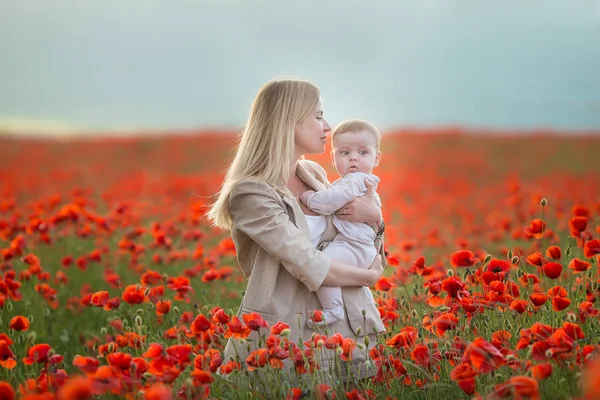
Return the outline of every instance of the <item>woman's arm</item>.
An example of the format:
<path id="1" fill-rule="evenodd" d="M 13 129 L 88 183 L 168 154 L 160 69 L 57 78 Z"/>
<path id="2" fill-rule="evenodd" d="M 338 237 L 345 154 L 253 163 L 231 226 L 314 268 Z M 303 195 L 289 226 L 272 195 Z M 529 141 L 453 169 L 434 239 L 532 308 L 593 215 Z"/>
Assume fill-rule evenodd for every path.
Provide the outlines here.
<path id="1" fill-rule="evenodd" d="M 368 270 L 349 265 L 337 260 L 333 260 L 328 256 L 315 248 L 312 244 L 292 222 L 287 214 L 275 199 L 275 193 L 272 187 L 263 182 L 251 181 L 242 181 L 233 189 L 229 203 L 229 207 L 234 223 L 234 229 L 238 229 L 253 240 L 267 252 L 279 260 L 285 269 L 293 276 L 304 283 L 309 290 L 314 291 L 320 287 L 327 278 L 332 265 L 334 270 L 329 278 L 329 284 L 337 286 L 361 286 L 375 284 L 381 274 L 381 266 L 374 265 Z"/>
<path id="2" fill-rule="evenodd" d="M 348 286 L 373 286 L 379 279 L 383 271 L 381 260 L 381 256 L 378 254 L 369 269 L 364 269 L 352 266 L 337 259 L 332 259 L 330 268 L 322 285 L 327 286 L 341 287 Z"/>

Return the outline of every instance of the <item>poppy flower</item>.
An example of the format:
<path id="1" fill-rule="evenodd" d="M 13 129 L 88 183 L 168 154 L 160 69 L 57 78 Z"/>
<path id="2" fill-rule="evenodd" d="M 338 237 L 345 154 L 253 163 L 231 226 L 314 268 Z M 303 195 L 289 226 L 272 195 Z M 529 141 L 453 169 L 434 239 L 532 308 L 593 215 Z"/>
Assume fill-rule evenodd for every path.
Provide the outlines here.
<path id="1" fill-rule="evenodd" d="M 239 320 L 237 316 L 234 316 L 231 321 L 227 325 L 228 329 L 225 334 L 225 338 L 233 337 L 239 339 L 248 337 L 252 331 L 248 327 Z"/>
<path id="2" fill-rule="evenodd" d="M 585 257 L 590 258 L 597 254 L 600 254 L 600 240 L 598 239 L 593 239 L 595 240 L 588 241 L 584 246 L 584 255 Z"/>
<path id="3" fill-rule="evenodd" d="M 436 335 L 440 337 L 443 336 L 446 331 L 456 329 L 459 319 L 458 317 L 451 313 L 444 313 L 439 316 L 433 320 L 433 325 L 436 331 Z"/>
<path id="4" fill-rule="evenodd" d="M 139 285 L 135 284 L 127 286 L 122 294 L 122 299 L 129 304 L 138 304 L 143 303 L 146 297 L 144 293 L 145 289 Z"/>
<path id="5" fill-rule="evenodd" d="M 90 304 L 97 307 L 103 307 L 107 304 L 109 296 L 109 293 L 106 291 L 99 291 L 91 295 Z"/>
<path id="6" fill-rule="evenodd" d="M 146 389 L 142 392 L 144 400 L 172 400 L 174 399 L 171 387 L 163 384 L 155 384 Z"/>
<path id="7" fill-rule="evenodd" d="M 529 255 L 526 260 L 528 264 L 532 265 L 533 266 L 541 267 L 548 262 L 543 256 L 540 252 L 536 252 Z"/>
<path id="8" fill-rule="evenodd" d="M 533 220 L 532 220 L 529 226 L 525 229 L 526 233 L 533 235 L 534 237 L 538 239 L 542 238 L 544 230 L 546 226 L 546 223 L 540 219 L 535 219 Z"/>
<path id="9" fill-rule="evenodd" d="M 38 344 L 31 347 L 28 352 L 28 357 L 23 358 L 23 362 L 28 365 L 32 365 L 34 363 L 48 363 L 50 355 L 49 353 L 51 349 L 50 345 L 46 344 Z"/>
<path id="10" fill-rule="evenodd" d="M 545 275 L 549 278 L 553 280 L 559 278 L 562 272 L 562 264 L 555 262 L 550 262 L 548 263 L 543 265 L 542 268 Z"/>
<path id="11" fill-rule="evenodd" d="M 89 400 L 93 399 L 93 394 L 91 386 L 89 381 L 85 377 L 79 376 L 68 380 L 64 385 L 60 387 L 57 393 L 57 400 Z"/>
<path id="12" fill-rule="evenodd" d="M 253 313 L 243 314 L 243 319 L 247 327 L 252 330 L 256 331 L 262 328 L 268 329 L 268 323 L 264 320 L 260 314 L 256 312 L 251 312 Z"/>
<path id="13" fill-rule="evenodd" d="M 568 223 L 569 230 L 572 237 L 580 237 L 581 234 L 587 227 L 588 220 L 587 217 L 581 216 L 575 216 L 570 219 Z"/>
<path id="14" fill-rule="evenodd" d="M 268 349 L 263 348 L 259 348 L 248 355 L 245 361 L 248 367 L 248 370 L 251 371 L 266 366 L 268 362 Z"/>
<path id="15" fill-rule="evenodd" d="M 0 366 L 1 366 L 7 369 L 12 369 L 17 365 L 15 355 L 12 351 L 9 346 L 14 342 L 4 334 L 0 334 Z"/>
<path id="16" fill-rule="evenodd" d="M 503 355 L 496 347 L 479 337 L 474 340 L 471 344 L 469 344 L 463 356 L 463 360 L 468 361 L 481 373 L 488 373 L 493 371 L 500 366 L 505 364 L 506 362 Z"/>
<path id="17" fill-rule="evenodd" d="M 588 262 L 574 258 L 569 262 L 568 268 L 574 271 L 573 272 L 573 273 L 578 274 L 586 271 L 591 268 L 591 264 Z"/>
<path id="18" fill-rule="evenodd" d="M 552 373 L 553 369 L 552 364 L 546 363 L 541 363 L 543 364 L 538 364 L 531 367 L 530 370 L 532 374 L 532 377 L 538 380 L 542 380 L 547 378 L 552 375 Z"/>
<path id="19" fill-rule="evenodd" d="M 18 331 L 27 331 L 30 325 L 29 321 L 26 317 L 22 316 L 16 316 L 11 319 L 9 326 L 9 328 Z"/>
<path id="20" fill-rule="evenodd" d="M 550 246 L 546 251 L 546 256 L 555 260 L 560 260 L 562 256 L 562 252 L 559 246 Z"/>
<path id="21" fill-rule="evenodd" d="M 7 400 L 12 400 L 16 399 L 16 395 L 15 391 L 9 382 L 4 381 L 0 381 L 0 399 Z"/>
<path id="22" fill-rule="evenodd" d="M 271 335 L 279 335 L 285 330 L 291 328 L 285 323 L 281 322 L 277 322 L 276 324 L 271 327 L 271 332 L 270 330 Z"/>
<path id="23" fill-rule="evenodd" d="M 519 299 L 514 299 L 510 304 L 509 308 L 519 314 L 521 314 L 526 311 L 527 307 L 527 303 L 525 300 Z"/>
<path id="24" fill-rule="evenodd" d="M 199 334 L 204 331 L 206 331 L 211 328 L 211 323 L 206 317 L 204 314 L 199 314 L 190 325 L 191 332 L 195 335 Z"/>
<path id="25" fill-rule="evenodd" d="M 390 290 L 395 286 L 393 282 L 388 278 L 384 277 L 381 277 L 378 281 L 375 286 L 375 289 L 379 291 L 384 291 L 386 292 Z"/>
<path id="26" fill-rule="evenodd" d="M 450 264 L 454 267 L 469 267 L 474 265 L 479 259 L 474 256 L 476 255 L 472 252 L 467 250 L 461 250 L 453 253 L 450 259 Z"/>

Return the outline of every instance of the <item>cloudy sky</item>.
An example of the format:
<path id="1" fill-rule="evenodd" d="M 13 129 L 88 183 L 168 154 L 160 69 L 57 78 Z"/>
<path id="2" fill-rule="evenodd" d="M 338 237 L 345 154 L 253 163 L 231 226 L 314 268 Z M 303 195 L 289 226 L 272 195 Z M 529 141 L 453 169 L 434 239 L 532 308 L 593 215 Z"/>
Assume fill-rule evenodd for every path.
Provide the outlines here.
<path id="1" fill-rule="evenodd" d="M 333 124 L 351 116 L 371 119 L 385 129 L 396 126 L 429 126 L 455 124 L 477 127 L 583 129 L 600 128 L 600 0 L 493 1 L 471 0 L 440 1 L 276 0 L 163 0 L 17 0 L 0 2 L 0 121 L 41 121 L 94 130 L 189 128 L 204 126 L 242 126 L 252 99 L 261 84 L 277 75 L 300 76 L 312 80 L 321 87 L 327 117 Z"/>

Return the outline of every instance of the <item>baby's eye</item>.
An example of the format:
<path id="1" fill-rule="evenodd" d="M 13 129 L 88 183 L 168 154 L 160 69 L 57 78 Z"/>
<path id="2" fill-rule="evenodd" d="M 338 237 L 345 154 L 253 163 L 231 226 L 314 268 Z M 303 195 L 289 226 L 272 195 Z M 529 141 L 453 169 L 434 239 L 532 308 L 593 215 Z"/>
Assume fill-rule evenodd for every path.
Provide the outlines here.
<path id="1" fill-rule="evenodd" d="M 366 151 L 361 151 L 360 153 L 361 155 L 365 155 L 369 153 Z"/>
<path id="2" fill-rule="evenodd" d="M 341 151 L 341 154 L 343 155 L 347 155 L 350 153 L 347 151 Z"/>

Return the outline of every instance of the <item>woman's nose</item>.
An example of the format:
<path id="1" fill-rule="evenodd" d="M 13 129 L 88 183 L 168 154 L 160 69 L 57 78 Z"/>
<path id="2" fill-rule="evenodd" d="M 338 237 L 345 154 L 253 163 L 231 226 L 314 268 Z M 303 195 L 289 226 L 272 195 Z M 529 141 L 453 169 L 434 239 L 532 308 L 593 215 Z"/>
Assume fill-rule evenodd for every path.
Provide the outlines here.
<path id="1" fill-rule="evenodd" d="M 331 131 L 331 128 L 327 121 L 323 119 L 324 124 L 323 125 L 323 129 L 326 133 L 327 132 Z"/>

